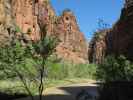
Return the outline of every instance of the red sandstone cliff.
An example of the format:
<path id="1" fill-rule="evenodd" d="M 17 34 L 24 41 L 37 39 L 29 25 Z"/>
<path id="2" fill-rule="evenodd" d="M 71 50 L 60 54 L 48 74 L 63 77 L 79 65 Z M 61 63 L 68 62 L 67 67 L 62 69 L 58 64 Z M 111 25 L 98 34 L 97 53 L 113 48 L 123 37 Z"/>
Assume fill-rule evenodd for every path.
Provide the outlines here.
<path id="1" fill-rule="evenodd" d="M 85 39 L 83 33 L 81 33 L 77 24 L 76 19 L 73 13 L 74 12 L 68 11 L 70 10 L 65 10 L 62 14 L 62 15 L 57 18 L 57 22 L 54 28 L 54 33 L 60 38 L 61 42 L 57 48 L 57 54 L 61 57 L 66 58 L 64 59 L 68 59 L 74 62 L 80 62 L 85 63 L 85 59 L 87 59 L 87 44 Z"/>
<path id="2" fill-rule="evenodd" d="M 0 13 L 4 12 L 3 16 L 0 16 L 1 17 L 2 17 L 7 21 L 14 21 L 12 22 L 6 22 L 7 26 L 6 25 L 3 27 L 7 27 L 7 29 L 5 33 L 3 32 L 1 32 L 2 30 L 2 28 L 0 28 L 0 34 L 0 38 L 3 38 L 1 34 L 2 33 L 6 38 L 6 34 L 9 34 L 7 25 L 8 26 L 11 24 L 15 23 L 13 27 L 19 29 L 19 32 L 15 33 L 18 34 L 16 35 L 21 37 L 23 33 L 25 39 L 28 40 L 36 41 L 43 37 L 47 35 L 49 36 L 56 35 L 61 41 L 57 47 L 56 52 L 56 53 L 58 56 L 58 57 L 71 61 L 75 63 L 85 63 L 87 58 L 87 44 L 85 39 L 83 33 L 80 32 L 76 19 L 74 15 L 71 11 L 67 10 L 63 12 L 61 16 L 56 16 L 56 15 L 53 8 L 52 7 L 49 0 L 5 0 L 1 0 L 0 3 L 1 5 L 0 10 L 1 12 Z M 6 18 L 4 14 L 6 14 L 9 15 L 6 17 L 11 16 L 8 18 Z M 10 11 L 10 14 L 8 14 L 6 13 L 6 9 L 9 13 Z M 7 5 L 11 6 L 7 9 L 6 5 L 9 6 Z M 44 27 L 47 31 L 46 32 L 42 32 L 44 31 Z"/>
<path id="3" fill-rule="evenodd" d="M 12 0 L 12 11 L 13 15 L 15 18 L 16 23 L 19 28 L 20 28 L 23 33 L 29 34 L 30 38 L 33 40 L 39 40 L 40 38 L 43 34 L 41 31 L 44 26 L 48 24 L 49 18 L 49 16 L 53 16 L 55 15 L 54 11 L 49 3 L 49 1 L 47 0 Z"/>

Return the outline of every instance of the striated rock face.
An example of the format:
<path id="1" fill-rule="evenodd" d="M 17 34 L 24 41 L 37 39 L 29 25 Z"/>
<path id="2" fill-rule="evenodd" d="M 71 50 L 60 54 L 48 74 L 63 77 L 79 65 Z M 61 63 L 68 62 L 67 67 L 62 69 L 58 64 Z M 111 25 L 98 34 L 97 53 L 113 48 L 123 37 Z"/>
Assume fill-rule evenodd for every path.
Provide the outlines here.
<path id="1" fill-rule="evenodd" d="M 29 34 L 30 37 L 31 35 L 32 40 L 39 38 L 38 33 L 39 35 L 39 29 L 37 21 L 37 17 L 34 13 L 33 11 L 33 7 L 34 5 L 33 0 L 12 0 L 12 11 L 14 12 L 12 12 L 16 22 L 16 24 L 20 31 L 21 32 L 27 34 L 25 33 Z"/>
<path id="2" fill-rule="evenodd" d="M 125 3 L 124 8 L 122 10 L 120 18 L 117 22 L 113 27 L 113 28 L 105 33 L 107 34 L 102 37 L 104 38 L 99 41 L 100 40 L 96 40 L 93 42 L 93 46 L 89 48 L 89 52 L 92 52 L 90 53 L 89 54 L 89 58 L 95 59 L 96 58 L 97 60 L 93 62 L 101 62 L 102 53 L 100 48 L 102 48 L 104 52 L 103 51 L 104 55 L 110 55 L 112 54 L 118 56 L 122 54 L 123 55 L 127 57 L 128 59 L 133 60 L 133 1 L 131 0 L 126 0 Z M 103 46 L 104 44 L 105 46 L 105 47 Z M 98 49 L 98 50 L 95 49 L 99 48 Z"/>
<path id="3" fill-rule="evenodd" d="M 46 24 L 48 23 L 49 19 L 49 14 L 54 15 L 54 12 L 51 6 L 50 5 L 48 0 L 12 0 L 12 7 L 13 15 L 15 18 L 17 26 L 20 28 L 21 32 L 28 34 L 31 38 L 31 39 L 35 41 L 40 39 L 44 34 L 41 32 Z"/>
<path id="4" fill-rule="evenodd" d="M 2 43 L 3 39 L 9 41 L 8 36 L 9 38 L 10 31 L 10 27 L 13 27 L 15 31 L 15 33 L 18 37 L 22 37 L 26 40 L 33 41 L 37 41 L 46 36 L 46 35 L 51 36 L 57 36 L 60 40 L 61 41 L 57 47 L 56 50 L 57 50 L 56 53 L 57 54 L 59 58 L 63 58 L 63 59 L 71 61 L 75 63 L 85 63 L 87 59 L 87 44 L 85 39 L 83 33 L 81 33 L 77 24 L 76 19 L 73 13 L 69 10 L 65 10 L 62 14 L 61 16 L 56 16 L 55 12 L 51 5 L 49 0 L 0 0 L 0 43 Z M 44 32 L 44 29 L 46 29 L 46 32 Z"/>
<path id="5" fill-rule="evenodd" d="M 76 19 L 72 12 L 70 11 L 64 11 L 62 15 L 58 17 L 56 15 L 48 0 L 12 0 L 13 13 L 15 17 L 17 25 L 19 26 L 23 33 L 27 33 L 32 39 L 33 40 L 39 40 L 41 36 L 42 37 L 46 35 L 51 36 L 53 35 L 58 37 L 61 41 L 61 43 L 57 46 L 56 53 L 60 58 L 64 58 L 65 60 L 69 60 L 75 62 L 83 63 L 86 61 L 83 59 L 87 58 L 87 44 L 85 39 L 83 35 L 80 31 L 77 24 Z M 45 27 L 47 31 L 44 35 L 43 31 Z"/>
<path id="6" fill-rule="evenodd" d="M 87 59 L 87 44 L 85 39 L 83 35 L 83 33 L 81 33 L 77 24 L 76 19 L 74 15 L 71 11 L 67 10 L 65 10 L 60 17 L 57 18 L 57 23 L 55 24 L 54 33 L 58 36 L 61 41 L 61 42 L 57 48 L 57 52 L 59 56 L 74 62 L 80 62 L 85 63 L 85 59 Z"/>
<path id="7" fill-rule="evenodd" d="M 89 57 L 89 61 L 92 62 L 94 62 L 98 64 L 102 63 L 102 62 L 104 59 L 106 53 L 107 47 L 106 40 L 106 36 L 109 31 L 110 30 L 101 30 L 97 32 L 96 31 L 95 35 L 91 41 L 90 40 L 88 53 Z"/>
<path id="8" fill-rule="evenodd" d="M 0 0 L 0 46 L 3 46 L 4 44 L 8 44 L 11 38 L 10 39 L 11 33 L 14 29 L 15 29 L 13 19 L 11 11 L 12 13 L 11 9 L 10 2 L 9 0 Z"/>

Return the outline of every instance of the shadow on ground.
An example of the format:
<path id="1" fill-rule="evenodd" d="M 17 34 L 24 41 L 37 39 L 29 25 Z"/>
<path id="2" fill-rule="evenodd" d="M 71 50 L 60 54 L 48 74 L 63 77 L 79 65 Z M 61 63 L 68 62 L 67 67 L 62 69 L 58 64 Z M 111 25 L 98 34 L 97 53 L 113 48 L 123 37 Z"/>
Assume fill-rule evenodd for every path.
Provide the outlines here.
<path id="1" fill-rule="evenodd" d="M 55 89 L 55 92 L 53 88 L 52 93 L 51 92 L 45 95 L 44 95 L 42 100 L 96 100 L 97 97 L 99 97 L 98 100 L 133 100 L 133 82 L 114 82 L 110 83 L 103 84 L 100 86 L 101 92 L 98 88 L 98 86 L 74 86 L 62 87 L 58 87 L 57 89 L 65 92 L 61 93 L 61 92 L 58 93 Z M 0 100 L 31 100 L 30 98 L 23 94 L 19 94 L 11 95 L 3 93 L 0 93 Z M 39 96 L 35 96 L 34 99 L 35 100 L 39 100 Z M 100 91 L 99 94 L 98 94 L 98 90 Z M 99 95 L 100 93 L 100 96 L 97 95 Z"/>
<path id="2" fill-rule="evenodd" d="M 61 95 L 63 96 L 57 95 L 53 95 L 55 96 L 49 95 L 45 96 L 45 100 L 94 100 L 95 97 L 99 95 L 98 94 L 97 87 L 95 86 L 73 86 L 69 87 L 60 87 L 59 89 L 64 91 L 68 94 L 66 95 Z"/>
<path id="3" fill-rule="evenodd" d="M 0 100 L 12 100 L 26 97 L 28 96 L 25 94 L 16 94 L 18 93 L 13 94 L 9 94 L 0 92 Z"/>
<path id="4" fill-rule="evenodd" d="M 68 87 L 60 87 L 57 89 L 62 90 L 66 92 L 63 94 L 48 94 L 44 96 L 43 95 L 43 100 L 94 100 L 93 97 L 97 96 L 98 93 L 97 88 L 96 86 L 72 86 Z M 1 93 L 0 96 L 0 100 L 32 100 L 28 97 L 25 97 L 27 96 L 22 94 L 20 95 L 12 95 Z M 35 96 L 34 98 L 35 100 L 39 100 L 39 96 Z M 86 99 L 88 94 L 91 96 L 87 97 L 91 99 Z"/>

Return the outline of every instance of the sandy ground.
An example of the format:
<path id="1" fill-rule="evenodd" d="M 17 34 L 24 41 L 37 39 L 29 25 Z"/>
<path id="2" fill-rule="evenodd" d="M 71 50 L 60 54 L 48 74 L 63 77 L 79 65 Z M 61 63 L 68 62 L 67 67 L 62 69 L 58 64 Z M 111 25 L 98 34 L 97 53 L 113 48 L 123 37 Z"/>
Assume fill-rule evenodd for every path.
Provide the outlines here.
<path id="1" fill-rule="evenodd" d="M 92 82 L 83 83 L 68 85 L 59 87 L 55 87 L 47 88 L 44 92 L 43 94 L 46 94 L 43 96 L 43 100 L 85 100 L 84 98 L 85 94 L 87 93 L 91 95 L 91 98 L 94 97 L 98 96 L 97 88 L 97 84 L 94 83 L 96 82 L 94 82 L 90 81 Z M 32 100 L 29 98 L 23 98 L 21 99 L 17 99 L 20 100 Z M 34 97 L 35 100 L 39 100 L 39 97 L 37 96 Z M 86 91 L 86 93 L 84 94 L 83 95 L 82 91 Z M 93 100 L 95 99 L 86 99 L 89 100 Z"/>

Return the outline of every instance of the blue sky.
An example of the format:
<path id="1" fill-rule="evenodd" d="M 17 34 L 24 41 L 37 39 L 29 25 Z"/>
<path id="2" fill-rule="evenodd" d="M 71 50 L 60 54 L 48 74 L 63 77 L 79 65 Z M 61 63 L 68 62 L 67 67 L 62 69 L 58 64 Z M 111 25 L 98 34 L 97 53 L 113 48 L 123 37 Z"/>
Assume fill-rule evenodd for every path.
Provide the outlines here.
<path id="1" fill-rule="evenodd" d="M 79 25 L 80 29 L 85 35 L 86 39 L 90 39 L 91 38 L 93 33 L 98 27 L 98 20 L 100 19 L 104 20 L 104 22 L 111 25 L 117 21 L 119 19 L 120 15 L 121 9 L 123 6 L 124 2 L 123 1 L 125 0 L 51 0 L 52 5 L 55 10 L 57 15 L 60 15 L 63 10 L 67 8 L 71 9 L 74 13 L 77 18 L 77 21 Z"/>

